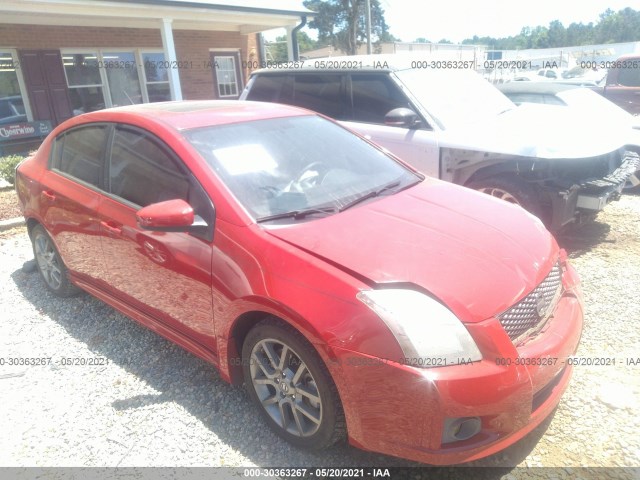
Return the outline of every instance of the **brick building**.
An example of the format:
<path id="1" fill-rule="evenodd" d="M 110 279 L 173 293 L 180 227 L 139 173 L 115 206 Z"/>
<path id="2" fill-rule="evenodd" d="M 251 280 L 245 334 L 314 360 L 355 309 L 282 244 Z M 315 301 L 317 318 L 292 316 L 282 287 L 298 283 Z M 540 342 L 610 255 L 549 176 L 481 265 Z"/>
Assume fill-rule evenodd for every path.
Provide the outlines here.
<path id="1" fill-rule="evenodd" d="M 24 140 L 45 134 L 52 127 L 71 116 L 98 109 L 135 103 L 188 99 L 238 98 L 250 70 L 261 64 L 260 32 L 284 26 L 290 34 L 306 21 L 306 15 L 312 13 L 302 7 L 302 1 L 281 0 L 271 7 L 264 6 L 267 2 L 256 0 L 205 1 L 201 0 L 1 0 L 0 5 L 0 143 L 0 155 L 9 141 Z"/>

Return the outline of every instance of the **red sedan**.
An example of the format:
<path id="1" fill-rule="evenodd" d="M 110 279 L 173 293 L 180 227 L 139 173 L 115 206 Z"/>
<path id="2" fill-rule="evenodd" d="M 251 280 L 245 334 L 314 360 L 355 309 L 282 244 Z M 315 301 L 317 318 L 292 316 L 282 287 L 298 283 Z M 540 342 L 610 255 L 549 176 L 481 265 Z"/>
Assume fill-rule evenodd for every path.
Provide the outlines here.
<path id="1" fill-rule="evenodd" d="M 89 113 L 67 121 L 52 132 L 35 155 L 18 166 L 16 186 L 42 278 L 49 291 L 65 297 L 82 289 L 218 367 L 226 381 L 244 383 L 266 422 L 282 437 L 302 447 L 323 448 L 345 439 L 361 448 L 433 464 L 450 464 L 474 460 L 509 446 L 537 426 L 557 405 L 572 373 L 565 360 L 575 352 L 581 335 L 583 311 L 578 277 L 542 223 L 519 207 L 464 188 L 422 176 L 383 151 L 324 117 L 293 107 L 245 102 L 183 102 L 135 106 Z"/>

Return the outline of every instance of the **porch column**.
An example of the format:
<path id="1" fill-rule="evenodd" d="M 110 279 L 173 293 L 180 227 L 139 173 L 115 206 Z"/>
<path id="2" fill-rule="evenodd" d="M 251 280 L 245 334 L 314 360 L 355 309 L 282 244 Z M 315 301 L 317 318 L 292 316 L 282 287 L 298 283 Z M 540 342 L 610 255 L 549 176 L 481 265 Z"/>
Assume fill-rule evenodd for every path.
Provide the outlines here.
<path id="1" fill-rule="evenodd" d="M 293 61 L 294 59 L 293 44 L 293 31 L 295 27 L 291 26 L 287 26 L 286 29 L 287 51 L 288 61 Z"/>
<path id="2" fill-rule="evenodd" d="M 179 75 L 179 70 L 174 66 L 178 66 L 172 30 L 172 19 L 163 18 L 161 28 L 162 41 L 165 60 L 169 65 L 173 67 L 168 69 L 168 73 L 171 97 L 174 100 L 183 100 Z"/>

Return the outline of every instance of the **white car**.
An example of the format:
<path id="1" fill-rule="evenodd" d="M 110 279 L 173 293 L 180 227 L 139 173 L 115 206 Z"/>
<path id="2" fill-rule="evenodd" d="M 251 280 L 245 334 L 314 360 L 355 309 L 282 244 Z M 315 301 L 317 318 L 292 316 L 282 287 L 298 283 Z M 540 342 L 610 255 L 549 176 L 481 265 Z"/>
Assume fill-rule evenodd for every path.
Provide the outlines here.
<path id="1" fill-rule="evenodd" d="M 473 188 L 522 206 L 539 217 L 554 231 L 585 217 L 592 217 L 610 201 L 618 198 L 627 178 L 637 169 L 638 155 L 622 150 L 626 143 L 622 132 L 612 126 L 581 117 L 570 110 L 537 105 L 517 106 L 471 69 L 474 62 L 433 60 L 405 55 L 374 55 L 313 59 L 279 68 L 261 69 L 253 73 L 240 99 L 291 104 L 317 111 L 335 119 L 398 156 L 423 173 Z"/>
<path id="2" fill-rule="evenodd" d="M 500 91 L 518 105 L 530 103 L 539 104 L 556 105 L 570 108 L 591 121 L 599 123 L 605 122 L 611 125 L 615 125 L 623 131 L 627 132 L 626 149 L 640 154 L 640 117 L 632 115 L 620 107 L 589 88 L 583 88 L 579 86 L 556 83 L 509 83 L 497 86 Z M 630 189 L 640 186 L 640 171 L 636 171 L 627 181 L 626 187 Z"/>

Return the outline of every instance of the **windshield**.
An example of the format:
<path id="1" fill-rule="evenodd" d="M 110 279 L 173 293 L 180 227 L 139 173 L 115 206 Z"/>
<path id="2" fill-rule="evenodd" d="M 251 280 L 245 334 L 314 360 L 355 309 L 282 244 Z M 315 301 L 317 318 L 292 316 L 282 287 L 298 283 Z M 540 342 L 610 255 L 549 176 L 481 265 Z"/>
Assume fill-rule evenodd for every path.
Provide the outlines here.
<path id="1" fill-rule="evenodd" d="M 335 213 L 352 204 L 361 196 L 372 197 L 383 191 L 388 194 L 418 182 L 420 177 L 347 130 L 318 116 L 299 116 L 246 122 L 234 124 L 201 128 L 189 131 L 184 134 L 206 160 L 209 165 L 225 183 L 236 198 L 257 221 L 298 220 L 310 215 Z"/>
<path id="2" fill-rule="evenodd" d="M 396 75 L 421 105 L 438 123 L 441 128 L 448 129 L 464 124 L 479 122 L 516 107 L 509 99 L 488 82 L 474 72 L 458 70 L 409 69 L 396 72 Z"/>

